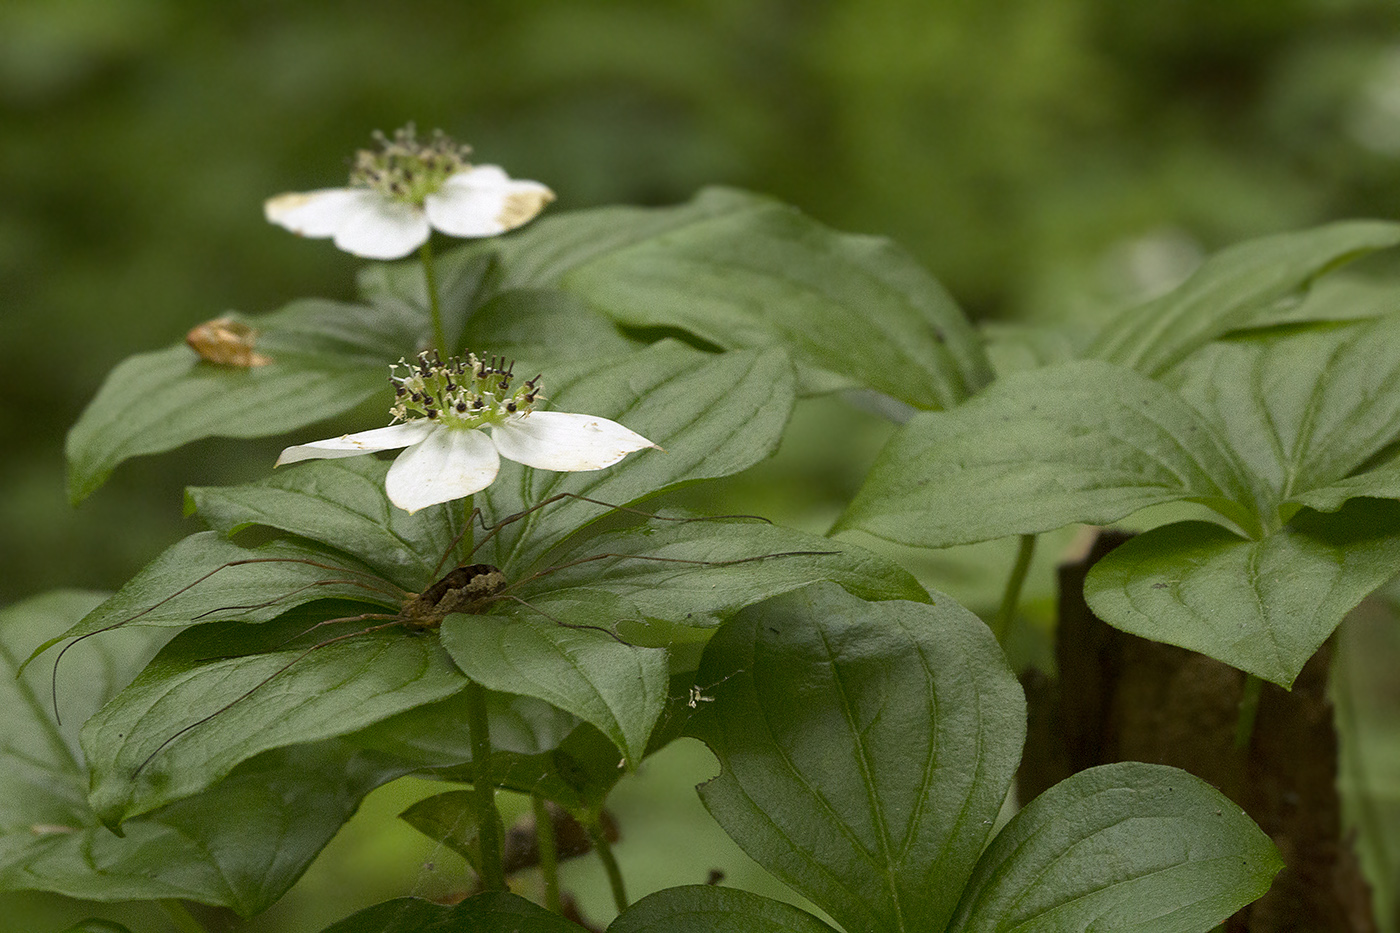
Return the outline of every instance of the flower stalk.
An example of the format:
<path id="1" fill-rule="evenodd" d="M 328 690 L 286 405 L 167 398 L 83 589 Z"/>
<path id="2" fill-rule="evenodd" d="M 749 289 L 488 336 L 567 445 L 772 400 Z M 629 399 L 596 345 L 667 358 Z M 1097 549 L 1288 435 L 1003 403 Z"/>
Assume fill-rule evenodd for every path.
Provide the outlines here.
<path id="1" fill-rule="evenodd" d="M 485 891 L 506 891 L 503 855 L 504 824 L 495 800 L 496 789 L 491 765 L 492 755 L 485 689 L 474 681 L 469 681 L 464 693 L 472 751 L 472 775 L 480 856 L 481 883 Z"/>
<path id="2" fill-rule="evenodd" d="M 1242 696 L 1239 704 L 1234 737 L 1234 747 L 1240 751 L 1246 750 L 1252 737 L 1262 692 L 1263 682 L 1257 675 L 1246 674 Z"/>
<path id="3" fill-rule="evenodd" d="M 536 837 L 543 888 L 544 905 L 550 911 L 560 915 L 563 911 L 558 878 L 558 853 L 553 820 L 547 801 L 537 794 L 532 794 L 531 798 L 536 831 Z"/>
<path id="4" fill-rule="evenodd" d="M 620 913 L 627 909 L 628 901 L 623 877 L 599 817 L 591 813 L 583 825 L 605 869 L 616 909 Z"/>
<path id="5" fill-rule="evenodd" d="M 1018 610 L 1021 594 L 1034 553 L 1037 535 L 1020 535 L 1016 561 L 1006 585 L 998 612 L 991 625 L 991 629 L 998 642 L 1002 641 L 1008 632 Z"/>
<path id="6" fill-rule="evenodd" d="M 426 289 L 433 331 L 434 346 L 442 356 L 450 356 L 450 350 L 447 344 L 442 318 L 439 295 L 437 285 L 433 252 L 430 238 L 424 241 L 419 251 L 424 270 Z"/>

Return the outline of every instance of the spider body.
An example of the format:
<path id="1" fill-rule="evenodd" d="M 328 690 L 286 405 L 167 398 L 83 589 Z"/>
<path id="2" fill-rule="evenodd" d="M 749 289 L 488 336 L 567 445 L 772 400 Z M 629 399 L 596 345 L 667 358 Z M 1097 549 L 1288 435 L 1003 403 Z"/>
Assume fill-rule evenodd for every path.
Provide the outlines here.
<path id="1" fill-rule="evenodd" d="M 421 630 L 437 627 L 447 615 L 458 612 L 471 614 L 483 608 L 483 604 L 504 590 L 508 581 L 500 569 L 490 564 L 460 565 L 420 593 L 406 599 L 397 617 L 398 622 L 411 630 Z"/>

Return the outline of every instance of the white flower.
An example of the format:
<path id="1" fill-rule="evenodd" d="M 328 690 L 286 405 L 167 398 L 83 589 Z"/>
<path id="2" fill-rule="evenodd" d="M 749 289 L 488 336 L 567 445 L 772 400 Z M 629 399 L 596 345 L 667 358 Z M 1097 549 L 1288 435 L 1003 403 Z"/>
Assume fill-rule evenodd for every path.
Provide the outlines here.
<path id="1" fill-rule="evenodd" d="M 456 237 L 485 237 L 501 234 L 532 220 L 555 196 L 548 187 L 538 182 L 512 179 L 497 165 L 473 166 L 465 159 L 470 147 L 458 145 L 439 132 L 426 142 L 418 142 L 411 124 L 389 139 L 377 133 L 381 151 L 362 150 L 357 156 L 350 187 L 278 195 L 265 202 L 265 218 L 300 235 L 315 238 L 333 237 L 337 247 L 360 257 L 375 259 L 400 259 L 427 241 L 432 228 Z"/>
<path id="2" fill-rule="evenodd" d="M 391 503 L 411 513 L 427 506 L 468 496 L 489 486 L 497 474 L 501 456 L 531 467 L 559 471 L 587 471 L 608 467 L 635 451 L 657 445 L 614 421 L 584 414 L 532 410 L 540 394 L 538 376 L 512 391 L 510 367 L 482 363 L 474 356 L 442 362 L 434 351 L 424 351 L 414 363 L 403 363 L 409 374 L 392 376 L 398 400 L 390 412 L 403 423 L 284 449 L 276 465 L 310 459 L 346 457 L 406 447 L 387 472 L 386 490 Z"/>

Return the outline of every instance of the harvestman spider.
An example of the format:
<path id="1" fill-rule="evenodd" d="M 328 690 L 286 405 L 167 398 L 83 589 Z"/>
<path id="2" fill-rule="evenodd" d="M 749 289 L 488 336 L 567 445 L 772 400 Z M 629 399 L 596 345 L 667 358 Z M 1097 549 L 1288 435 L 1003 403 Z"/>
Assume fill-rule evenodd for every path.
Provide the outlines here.
<path id="1" fill-rule="evenodd" d="M 783 557 L 832 555 L 840 552 L 829 550 L 799 550 L 724 560 L 705 560 L 606 552 L 555 564 L 512 581 L 495 565 L 483 563 L 461 564 L 416 594 L 371 573 L 295 557 L 251 558 L 224 563 L 142 611 L 95 631 L 76 637 L 61 649 L 55 660 L 52 687 L 54 708 L 57 716 L 57 666 L 66 652 L 85 638 L 127 625 L 228 568 L 249 564 L 276 562 L 300 563 L 356 576 L 315 581 L 261 603 L 212 609 L 190 619 L 197 623 L 209 615 L 266 608 L 313 587 L 340 584 L 362 588 L 379 602 L 400 602 L 397 612 L 369 612 L 320 620 L 270 650 L 275 650 L 324 627 L 374 621 L 373 625 L 326 638 L 304 649 L 233 700 L 170 735 L 135 768 L 134 778 L 171 743 L 244 701 L 313 652 L 350 639 L 399 626 L 419 634 L 436 628 L 452 613 L 479 614 L 496 602 L 512 600 L 562 627 L 596 631 L 626 645 L 611 627 L 565 622 L 514 594 L 512 590 L 561 570 L 609 558 L 709 567 L 731 566 Z M 448 547 L 434 571 L 435 576 L 469 530 L 478 524 L 485 533 L 464 558 L 469 561 L 506 527 L 562 499 L 575 499 L 649 519 L 684 523 L 736 519 L 768 520 L 750 515 L 683 517 L 661 516 L 568 492 L 556 494 L 487 526 L 480 508 L 474 508 L 466 527 Z M 711 698 L 692 694 L 691 705 Z"/>

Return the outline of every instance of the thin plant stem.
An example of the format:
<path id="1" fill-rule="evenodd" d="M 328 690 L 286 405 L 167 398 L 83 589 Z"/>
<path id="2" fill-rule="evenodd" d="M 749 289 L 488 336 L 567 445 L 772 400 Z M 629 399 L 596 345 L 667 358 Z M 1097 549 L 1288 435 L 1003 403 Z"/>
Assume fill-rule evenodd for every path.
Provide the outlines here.
<path id="1" fill-rule="evenodd" d="M 443 358 L 447 358 L 450 354 L 442 321 L 433 254 L 430 237 L 420 248 L 420 256 L 423 264 L 428 298 L 433 328 L 435 346 Z"/>
<path id="2" fill-rule="evenodd" d="M 191 914 L 182 902 L 177 899 L 168 898 L 159 900 L 161 906 L 176 926 L 185 933 L 208 933 L 207 929 Z"/>
<path id="3" fill-rule="evenodd" d="M 1017 558 L 1005 588 L 1000 608 L 991 626 L 992 632 L 999 642 L 1006 636 L 1014 619 L 1019 605 L 1020 597 L 1034 553 L 1037 536 L 1032 534 L 1020 535 Z"/>
<path id="4" fill-rule="evenodd" d="M 533 809 L 540 868 L 543 882 L 545 907 L 552 912 L 562 914 L 562 909 L 558 877 L 558 861 L 556 841 L 552 817 L 546 801 L 538 795 L 531 795 Z"/>
<path id="5" fill-rule="evenodd" d="M 1247 674 L 1239 706 L 1234 738 L 1234 745 L 1237 750 L 1246 750 L 1252 737 L 1262 689 L 1262 681 L 1257 675 Z"/>
<path id="6" fill-rule="evenodd" d="M 1334 649 L 1331 676 L 1331 689 L 1334 705 L 1334 725 L 1338 734 L 1341 758 L 1348 766 L 1357 789 L 1353 799 L 1359 815 L 1354 825 L 1362 828 L 1383 826 L 1383 817 L 1377 802 L 1381 792 L 1375 782 L 1360 740 L 1362 725 L 1357 711 L 1361 702 L 1350 655 L 1353 641 L 1356 637 L 1353 621 L 1349 619 L 1333 638 Z M 1358 848 L 1368 849 L 1377 868 L 1374 878 L 1395 878 L 1391 849 L 1385 836 L 1375 831 L 1368 832 L 1363 830 L 1358 837 Z"/>
<path id="7" fill-rule="evenodd" d="M 615 906 L 619 913 L 625 911 L 628 905 L 624 882 L 620 869 L 602 827 L 600 819 L 592 815 L 585 823 L 585 829 L 605 869 L 610 885 Z"/>
<path id="8" fill-rule="evenodd" d="M 464 693 L 472 751 L 473 778 L 480 857 L 481 884 L 486 891 L 506 891 L 503 859 L 504 824 L 495 800 L 495 789 L 491 766 L 492 749 L 489 734 L 485 689 L 474 681 L 469 681 Z"/>

